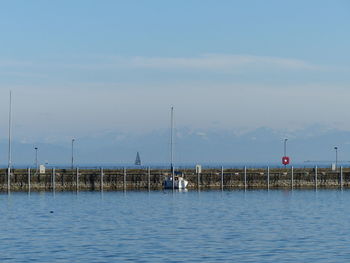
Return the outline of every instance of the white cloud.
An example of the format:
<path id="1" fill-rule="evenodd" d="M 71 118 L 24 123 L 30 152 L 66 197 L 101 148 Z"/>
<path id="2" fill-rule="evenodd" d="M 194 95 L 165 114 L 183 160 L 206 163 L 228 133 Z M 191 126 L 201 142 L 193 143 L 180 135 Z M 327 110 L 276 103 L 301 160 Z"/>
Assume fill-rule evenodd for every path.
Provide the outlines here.
<path id="1" fill-rule="evenodd" d="M 326 68 L 303 60 L 288 58 L 272 57 L 264 56 L 242 55 L 218 54 L 207 54 L 197 57 L 133 57 L 124 61 L 126 65 L 133 67 L 146 68 L 156 68 L 161 69 L 165 68 L 176 69 L 190 69 L 213 70 L 226 70 L 250 67 L 266 69 L 266 67 L 273 67 L 285 69 L 300 70 L 323 70 Z"/>
<path id="2" fill-rule="evenodd" d="M 6 68 L 11 67 L 25 67 L 32 66 L 36 63 L 35 62 L 20 60 L 0 60 L 0 68 L 2 67 Z"/>
<path id="3" fill-rule="evenodd" d="M 320 71 L 334 69 L 334 67 L 319 65 L 300 59 L 267 56 L 263 56 L 232 54 L 204 54 L 199 56 L 185 57 L 157 57 L 135 56 L 126 57 L 122 56 L 97 56 L 74 58 L 69 61 L 63 61 L 59 59 L 52 59 L 49 64 L 47 61 L 0 61 L 0 67 L 13 68 L 18 67 L 22 70 L 27 69 L 35 69 L 37 70 L 41 68 L 45 69 L 49 68 L 56 69 L 58 68 L 76 70 L 99 70 L 122 69 L 153 69 L 192 70 L 221 71 L 230 71 L 240 69 L 268 70 L 271 69 L 296 70 L 309 70 Z"/>
<path id="4" fill-rule="evenodd" d="M 347 83 L 334 83 L 332 78 L 328 83 L 320 80 L 316 83 L 303 79 L 295 83 L 282 75 L 280 82 L 265 82 L 261 75 L 247 74 L 250 80 L 212 78 L 197 79 L 197 75 L 189 79 L 178 74 L 175 81 L 167 76 L 163 79 L 161 74 L 151 74 L 151 78 L 145 78 L 137 81 L 137 74 L 130 74 L 132 78 L 121 79 L 116 69 L 135 69 L 142 68 L 160 70 L 166 68 L 170 71 L 175 70 L 196 70 L 205 72 L 235 72 L 240 69 L 249 71 L 251 68 L 260 70 L 266 77 L 265 70 L 271 69 L 302 70 L 322 70 L 327 69 L 301 60 L 247 55 L 211 55 L 183 58 L 139 57 L 94 57 L 86 58 L 87 63 L 83 68 L 79 68 L 81 64 L 68 63 L 48 64 L 37 62 L 33 71 L 28 70 L 23 66 L 19 70 L 29 74 L 49 74 L 43 81 L 33 76 L 33 82 L 14 77 L 0 83 L 0 137 L 6 137 L 8 90 L 13 89 L 15 125 L 22 125 L 14 130 L 23 137 L 33 133 L 42 138 L 45 134 L 65 136 L 69 136 L 80 133 L 90 134 L 107 129 L 114 129 L 127 132 L 143 132 L 154 129 L 167 128 L 169 123 L 169 105 L 176 105 L 176 116 L 179 126 L 216 129 L 223 128 L 243 130 L 263 126 L 274 128 L 296 129 L 310 123 L 323 123 L 343 128 L 350 129 L 347 122 L 349 109 L 347 98 L 350 92 Z M 102 74 L 97 78 L 97 70 L 105 68 L 114 70 L 101 70 Z M 50 72 L 45 72 L 44 67 L 52 67 Z M 53 67 L 65 69 L 61 71 L 53 71 Z M 196 134 L 204 139 L 204 134 Z M 34 64 L 28 63 L 28 68 Z M 274 71 L 271 77 L 276 76 Z"/>

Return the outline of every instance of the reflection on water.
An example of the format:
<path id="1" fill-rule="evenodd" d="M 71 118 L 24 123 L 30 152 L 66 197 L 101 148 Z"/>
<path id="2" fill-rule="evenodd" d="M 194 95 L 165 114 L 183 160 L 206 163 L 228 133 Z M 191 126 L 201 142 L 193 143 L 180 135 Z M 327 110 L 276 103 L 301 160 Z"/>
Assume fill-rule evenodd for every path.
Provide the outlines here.
<path id="1" fill-rule="evenodd" d="M 347 249 L 350 242 L 350 191 L 320 190 L 316 191 L 288 191 L 284 190 L 256 191 L 192 191 L 176 190 L 135 192 L 81 192 L 31 193 L 0 194 L 0 262 L 114 262 L 121 261 L 162 262 L 168 261 L 181 262 L 308 262 L 349 262 L 350 254 Z"/>

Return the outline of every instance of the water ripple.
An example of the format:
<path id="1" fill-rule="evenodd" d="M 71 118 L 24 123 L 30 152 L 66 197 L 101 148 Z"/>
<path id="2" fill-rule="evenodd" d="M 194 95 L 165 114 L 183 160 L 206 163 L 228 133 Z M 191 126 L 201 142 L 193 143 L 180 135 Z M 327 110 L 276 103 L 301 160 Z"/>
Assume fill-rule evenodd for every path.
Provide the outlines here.
<path id="1" fill-rule="evenodd" d="M 178 192 L 174 193 L 167 191 L 143 192 L 105 192 L 102 197 L 99 192 L 61 193 L 33 193 L 29 196 L 23 193 L 0 194 L 0 262 L 115 262 L 119 261 L 142 262 L 313 262 L 349 262 L 350 254 L 347 249 L 350 242 L 350 191 L 324 190 L 316 192 L 301 190 L 292 192 L 284 191 L 200 191 Z"/>

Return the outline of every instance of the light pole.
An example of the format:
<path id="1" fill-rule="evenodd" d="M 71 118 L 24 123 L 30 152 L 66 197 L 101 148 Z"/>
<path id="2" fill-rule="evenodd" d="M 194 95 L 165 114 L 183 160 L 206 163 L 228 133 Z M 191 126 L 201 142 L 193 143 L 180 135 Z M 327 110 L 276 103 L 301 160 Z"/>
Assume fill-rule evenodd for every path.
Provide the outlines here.
<path id="1" fill-rule="evenodd" d="M 36 174 L 38 171 L 38 147 L 33 148 L 35 149 L 35 160 L 36 170 Z"/>
<path id="2" fill-rule="evenodd" d="M 71 169 L 75 168 L 74 167 L 74 143 L 75 139 L 73 137 L 71 144 Z"/>
<path id="3" fill-rule="evenodd" d="M 284 156 L 286 156 L 286 152 L 287 140 L 289 139 L 285 138 L 284 141 Z"/>
<path id="4" fill-rule="evenodd" d="M 284 141 L 284 154 L 282 160 L 283 165 L 284 163 L 285 168 L 286 166 L 289 162 L 289 160 L 287 156 L 287 148 L 286 150 L 287 146 L 287 140 L 289 139 L 285 138 Z"/>
<path id="5" fill-rule="evenodd" d="M 9 109 L 9 127 L 8 150 L 8 171 L 7 175 L 8 191 L 10 188 L 10 182 L 12 163 L 12 92 L 10 89 L 10 95 L 9 100 L 10 98 Z"/>
<path id="6" fill-rule="evenodd" d="M 334 147 L 335 151 L 335 168 L 337 171 L 338 161 L 338 147 L 336 146 Z"/>

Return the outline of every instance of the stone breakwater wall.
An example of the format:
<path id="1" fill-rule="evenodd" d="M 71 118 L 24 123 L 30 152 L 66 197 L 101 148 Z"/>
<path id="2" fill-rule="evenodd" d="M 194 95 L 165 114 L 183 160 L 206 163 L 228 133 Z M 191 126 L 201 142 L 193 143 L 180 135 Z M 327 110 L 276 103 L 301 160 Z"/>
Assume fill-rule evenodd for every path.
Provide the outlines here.
<path id="1" fill-rule="evenodd" d="M 90 190 L 153 190 L 162 189 L 162 182 L 165 175 L 169 175 L 169 170 L 153 169 L 57 169 L 46 169 L 45 173 L 41 174 L 32 169 L 13 169 L 10 178 L 10 182 L 9 186 L 11 191 L 48 191 L 52 190 L 59 191 Z M 287 168 L 269 169 L 204 169 L 201 174 L 196 174 L 195 169 L 186 169 L 182 170 L 185 179 L 189 181 L 188 189 L 271 189 L 282 188 L 286 189 L 295 188 L 350 188 L 350 168 L 339 168 L 336 172 L 329 169 L 301 168 L 295 169 Z M 0 169 L 0 191 L 8 191 L 8 177 L 6 169 Z"/>

